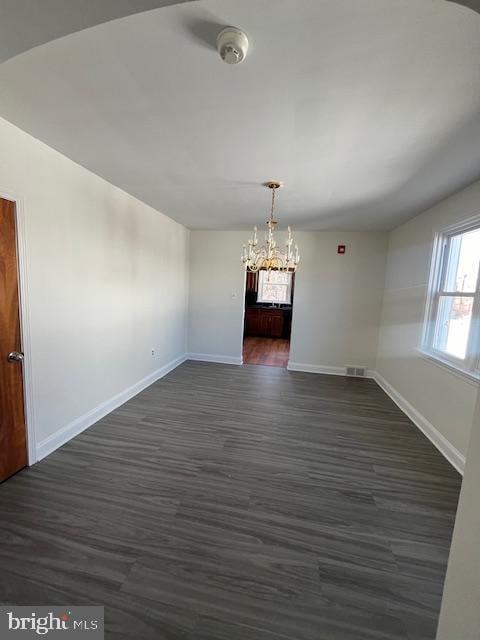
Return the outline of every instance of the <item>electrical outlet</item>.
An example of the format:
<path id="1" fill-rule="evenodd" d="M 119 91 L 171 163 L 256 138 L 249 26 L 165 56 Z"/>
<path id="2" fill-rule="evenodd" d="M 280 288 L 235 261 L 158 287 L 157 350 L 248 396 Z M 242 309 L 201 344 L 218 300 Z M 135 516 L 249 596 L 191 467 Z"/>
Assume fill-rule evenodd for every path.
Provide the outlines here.
<path id="1" fill-rule="evenodd" d="M 151 356 L 154 357 L 155 357 L 155 349 L 152 349 L 151 352 Z"/>

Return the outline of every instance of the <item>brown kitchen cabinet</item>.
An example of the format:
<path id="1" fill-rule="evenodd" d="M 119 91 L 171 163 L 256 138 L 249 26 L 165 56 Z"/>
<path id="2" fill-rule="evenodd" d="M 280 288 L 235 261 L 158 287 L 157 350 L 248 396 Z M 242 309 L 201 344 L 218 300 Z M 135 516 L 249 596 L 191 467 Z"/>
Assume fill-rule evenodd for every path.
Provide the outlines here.
<path id="1" fill-rule="evenodd" d="M 283 309 L 255 307 L 246 308 L 245 315 L 245 335 L 252 336 L 279 338 L 283 336 L 284 328 L 284 314 Z"/>

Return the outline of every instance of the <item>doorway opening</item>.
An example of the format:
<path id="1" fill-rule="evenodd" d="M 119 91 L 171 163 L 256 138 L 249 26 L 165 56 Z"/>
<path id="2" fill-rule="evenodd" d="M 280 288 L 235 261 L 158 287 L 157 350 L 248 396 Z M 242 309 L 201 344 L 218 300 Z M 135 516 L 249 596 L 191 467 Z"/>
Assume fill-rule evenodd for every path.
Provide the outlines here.
<path id="1" fill-rule="evenodd" d="M 243 342 L 243 364 L 252 364 L 273 366 L 286 368 L 289 360 L 295 273 L 291 272 L 261 270 L 257 272 L 246 272 L 244 329 Z"/>

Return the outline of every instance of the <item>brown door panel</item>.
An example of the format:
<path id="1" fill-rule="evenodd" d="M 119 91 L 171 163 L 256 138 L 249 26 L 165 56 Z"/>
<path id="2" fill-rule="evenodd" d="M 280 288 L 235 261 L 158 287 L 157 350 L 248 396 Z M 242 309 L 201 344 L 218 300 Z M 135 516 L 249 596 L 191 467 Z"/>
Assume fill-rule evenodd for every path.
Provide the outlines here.
<path id="1" fill-rule="evenodd" d="M 16 241 L 15 203 L 0 198 L 0 481 L 4 480 L 26 466 L 27 460 L 24 403 L 22 365 L 21 361 L 8 362 L 8 354 L 12 352 L 22 353 L 21 343 Z"/>

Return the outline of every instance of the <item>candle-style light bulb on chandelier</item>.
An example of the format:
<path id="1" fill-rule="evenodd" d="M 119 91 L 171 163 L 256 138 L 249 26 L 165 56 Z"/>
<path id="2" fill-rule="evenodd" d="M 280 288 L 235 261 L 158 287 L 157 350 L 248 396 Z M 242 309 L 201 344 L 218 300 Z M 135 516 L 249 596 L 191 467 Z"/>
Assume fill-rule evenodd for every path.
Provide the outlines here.
<path id="1" fill-rule="evenodd" d="M 254 272 L 261 270 L 275 270 L 291 272 L 295 271 L 299 263 L 300 257 L 297 244 L 292 249 L 293 241 L 290 225 L 288 228 L 288 235 L 284 249 L 278 247 L 274 234 L 277 222 L 274 218 L 275 194 L 277 189 L 281 187 L 283 183 L 276 181 L 271 181 L 264 184 L 272 191 L 271 211 L 269 219 L 267 221 L 267 231 L 265 235 L 265 241 L 262 245 L 258 246 L 257 227 L 254 227 L 254 231 L 253 238 L 249 239 L 248 246 L 243 244 L 242 261 L 246 270 Z"/>

